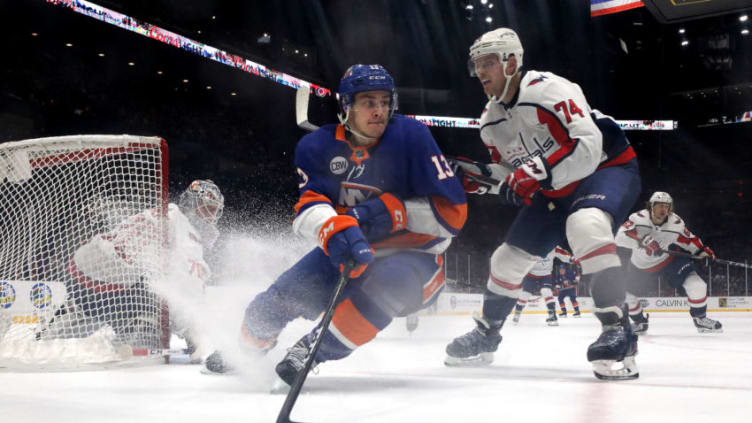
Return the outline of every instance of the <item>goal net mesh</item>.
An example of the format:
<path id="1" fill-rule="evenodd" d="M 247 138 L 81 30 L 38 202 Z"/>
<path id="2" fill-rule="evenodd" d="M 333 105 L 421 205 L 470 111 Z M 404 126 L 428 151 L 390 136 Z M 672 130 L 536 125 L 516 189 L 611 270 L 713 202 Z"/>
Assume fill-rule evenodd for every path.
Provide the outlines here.
<path id="1" fill-rule="evenodd" d="M 0 144 L 0 321 L 0 367 L 72 365 L 123 360 L 130 348 L 160 349 L 166 347 L 169 339 L 166 305 L 154 293 L 150 286 L 163 272 L 166 257 L 167 143 L 155 137 L 87 135 L 45 138 Z M 74 259 L 84 245 L 112 256 L 81 269 Z M 148 225 L 134 225 L 134 216 L 146 213 L 153 217 Z M 113 251 L 107 251 L 99 245 L 117 245 Z"/>

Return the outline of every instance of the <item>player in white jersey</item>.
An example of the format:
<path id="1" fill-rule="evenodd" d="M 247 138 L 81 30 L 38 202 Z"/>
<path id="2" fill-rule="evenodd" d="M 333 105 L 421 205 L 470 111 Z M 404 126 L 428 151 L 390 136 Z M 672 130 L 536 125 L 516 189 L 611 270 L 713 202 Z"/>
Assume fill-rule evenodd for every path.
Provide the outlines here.
<path id="1" fill-rule="evenodd" d="M 79 310 L 99 322 L 112 325 L 123 320 L 127 326 L 139 319 L 140 313 L 147 305 L 138 302 L 157 302 L 153 292 L 147 291 L 142 280 L 160 276 L 144 274 L 145 269 L 144 262 L 158 257 L 158 250 L 164 246 L 164 238 L 158 235 L 161 216 L 156 210 L 150 209 L 129 217 L 106 233 L 98 234 L 77 249 L 69 263 L 68 270 L 71 277 L 71 296 Z M 223 212 L 224 198 L 219 189 L 211 180 L 194 180 L 179 198 L 178 205 L 169 203 L 167 213 L 167 243 L 168 251 L 166 275 L 158 283 L 168 284 L 175 283 L 175 288 L 193 295 L 202 295 L 206 283 L 211 275 L 210 269 L 204 258 L 204 251 L 212 248 L 219 234 L 216 225 Z M 190 349 L 200 347 L 197 333 L 191 333 L 191 316 L 184 314 L 180 307 L 171 307 L 171 327 L 174 333 L 186 338 Z M 116 315 L 125 315 L 127 319 L 111 319 Z M 128 328 L 112 327 L 117 332 Z M 164 285 L 165 290 L 172 289 L 173 285 Z"/>
<path id="2" fill-rule="evenodd" d="M 694 324 L 699 332 L 722 332 L 722 323 L 706 317 L 707 301 L 707 284 L 697 273 L 695 260 L 671 255 L 667 251 L 675 248 L 694 254 L 699 258 L 715 258 L 714 252 L 697 237 L 688 230 L 684 222 L 673 210 L 673 199 L 668 193 L 659 191 L 652 194 L 644 209 L 632 214 L 620 228 L 616 238 L 618 245 L 632 250 L 629 267 L 631 272 L 646 272 L 661 276 L 669 282 L 670 286 L 686 293 L 690 307 L 689 312 Z M 627 301 L 630 316 L 634 322 L 635 333 L 645 333 L 648 328 L 648 316 L 644 314 L 638 299 L 633 294 L 627 293 Z"/>
<path id="3" fill-rule="evenodd" d="M 492 164 L 458 160 L 466 192 L 497 194 L 503 203 L 522 207 L 501 245 L 491 257 L 489 278 L 484 295 L 483 314 L 476 319 L 476 329 L 452 341 L 447 347 L 446 365 L 460 365 L 491 362 L 501 340 L 500 329 L 522 291 L 522 280 L 537 261 L 544 257 L 557 245 L 566 245 L 579 260 L 584 274 L 592 275 L 592 294 L 595 304 L 594 313 L 602 323 L 602 334 L 589 346 L 587 355 L 597 377 L 607 379 L 629 379 L 638 377 L 634 356 L 637 351 L 637 338 L 632 332 L 624 303 L 624 291 L 621 262 L 616 252 L 614 234 L 639 195 L 641 182 L 635 153 L 618 124 L 610 118 L 591 108 L 579 86 L 552 73 L 526 70 L 523 65 L 523 47 L 517 35 L 512 29 L 500 28 L 483 34 L 470 48 L 469 67 L 472 75 L 477 76 L 489 100 L 480 120 L 480 137 L 490 152 Z M 492 178 L 503 182 L 493 184 Z"/>
<path id="4" fill-rule="evenodd" d="M 553 293 L 553 285 L 552 270 L 555 258 L 568 262 L 571 260 L 571 254 L 558 246 L 543 259 L 535 263 L 523 280 L 522 292 L 517 300 L 514 311 L 513 322 L 518 323 L 522 312 L 531 298 L 535 296 L 536 291 L 540 290 L 540 295 L 545 301 L 548 312 L 548 316 L 545 322 L 550 326 L 558 326 L 558 321 L 555 310 L 556 304 Z"/>

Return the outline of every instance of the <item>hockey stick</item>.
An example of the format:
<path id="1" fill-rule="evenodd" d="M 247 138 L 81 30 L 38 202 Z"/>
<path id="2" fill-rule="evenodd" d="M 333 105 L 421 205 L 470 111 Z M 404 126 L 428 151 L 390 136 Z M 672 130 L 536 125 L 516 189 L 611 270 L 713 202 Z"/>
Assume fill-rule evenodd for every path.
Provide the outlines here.
<path id="1" fill-rule="evenodd" d="M 308 121 L 308 109 L 310 93 L 310 88 L 303 86 L 297 89 L 295 107 L 296 105 L 296 121 L 298 126 L 302 129 L 313 132 L 320 127 L 313 124 Z"/>
<path id="2" fill-rule="evenodd" d="M 158 356 L 181 355 L 190 355 L 192 352 L 192 350 L 187 348 L 181 349 L 154 349 L 136 348 L 132 348 L 131 352 L 133 356 Z"/>
<path id="3" fill-rule="evenodd" d="M 689 258 L 695 260 L 712 261 L 719 264 L 752 269 L 752 264 L 743 263 L 721 259 L 713 259 L 709 257 L 702 257 L 698 256 L 685 252 L 670 250 L 662 250 L 660 251 L 673 256 Z"/>
<path id="4" fill-rule="evenodd" d="M 290 420 L 290 414 L 314 361 L 314 359 L 320 347 L 323 337 L 331 322 L 336 306 L 340 299 L 344 291 L 345 286 L 348 284 L 350 279 L 349 274 L 354 265 L 353 261 L 348 261 L 345 265 L 325 314 L 317 327 L 316 337 L 311 347 L 304 366 L 297 375 L 289 391 L 276 421 L 278 423 L 299 423 L 294 421 Z"/>

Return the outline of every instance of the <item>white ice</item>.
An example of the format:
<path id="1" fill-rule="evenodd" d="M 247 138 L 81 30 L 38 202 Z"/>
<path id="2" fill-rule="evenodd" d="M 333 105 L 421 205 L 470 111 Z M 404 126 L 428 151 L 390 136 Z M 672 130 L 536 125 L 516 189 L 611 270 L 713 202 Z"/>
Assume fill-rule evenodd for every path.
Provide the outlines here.
<path id="1" fill-rule="evenodd" d="M 641 376 L 635 381 L 603 382 L 593 376 L 584 352 L 599 330 L 596 320 L 589 313 L 580 319 L 568 318 L 558 327 L 545 327 L 542 315 L 524 315 L 518 327 L 509 325 L 503 329 L 504 338 L 494 364 L 486 368 L 448 368 L 442 365 L 444 344 L 472 326 L 469 316 L 424 316 L 411 337 L 406 330 L 404 319 L 398 319 L 375 340 L 346 359 L 322 364 L 308 379 L 292 413 L 293 420 L 312 422 L 456 422 L 488 421 L 611 422 L 668 422 L 747 421 L 752 414 L 752 316 L 748 313 L 718 313 L 714 316 L 724 322 L 724 334 L 698 334 L 686 314 L 667 313 L 652 315 L 649 334 L 640 338 L 638 361 Z M 274 362 L 285 352 L 280 347 L 247 375 L 215 376 L 201 374 L 199 365 L 175 364 L 68 373 L 0 373 L 5 392 L 0 397 L 2 422 L 169 422 L 192 423 L 223 422 L 274 422 L 285 396 L 268 394 L 259 381 L 270 377 Z M 292 344 L 309 325 L 297 321 L 284 336 L 280 346 Z"/>
<path id="2" fill-rule="evenodd" d="M 585 356 L 587 346 L 599 335 L 599 325 L 592 314 L 560 320 L 560 327 L 546 327 L 543 314 L 524 314 L 518 327 L 508 323 L 502 331 L 504 338 L 493 364 L 486 368 L 448 368 L 443 365 L 445 344 L 474 327 L 469 316 L 421 316 L 418 329 L 411 335 L 406 331 L 404 319 L 397 319 L 373 341 L 342 361 L 324 363 L 308 379 L 292 413 L 293 420 L 311 422 L 544 422 L 611 423 L 749 421 L 752 410 L 752 313 L 711 313 L 724 324 L 724 334 L 698 334 L 687 313 L 652 313 L 649 334 L 640 338 L 637 360 L 641 377 L 635 381 L 606 382 L 595 379 Z M 201 366 L 185 364 L 155 365 L 72 372 L 0 372 L 0 422 L 84 423 L 89 422 L 175 422 L 179 423 L 274 422 L 285 397 L 268 393 L 275 363 L 284 355 L 285 349 L 314 325 L 299 319 L 282 334 L 278 347 L 258 363 L 246 363 L 235 376 L 211 376 L 200 373 Z M 222 281 L 236 281 L 215 291 L 200 315 L 212 343 L 237 358 L 237 336 L 243 309 L 249 300 L 309 247 L 297 245 L 280 245 L 281 239 L 260 241 L 242 237 L 229 244 L 223 255 L 226 263 L 217 273 Z"/>

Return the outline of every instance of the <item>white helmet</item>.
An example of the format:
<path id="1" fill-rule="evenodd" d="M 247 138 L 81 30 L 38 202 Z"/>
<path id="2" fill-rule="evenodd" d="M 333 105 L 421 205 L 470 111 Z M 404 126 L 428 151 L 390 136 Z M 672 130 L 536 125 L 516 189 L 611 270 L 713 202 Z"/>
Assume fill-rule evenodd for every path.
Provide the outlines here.
<path id="1" fill-rule="evenodd" d="M 673 207 L 673 200 L 671 196 L 666 192 L 656 191 L 651 196 L 648 202 L 650 203 L 651 209 L 653 205 L 657 203 L 664 203 L 669 204 L 671 210 Z"/>
<path id="2" fill-rule="evenodd" d="M 194 180 L 184 192 L 180 195 L 178 203 L 180 209 L 190 217 L 194 215 L 211 224 L 215 224 L 222 215 L 224 207 L 224 198 L 216 184 L 212 180 Z"/>
<path id="3" fill-rule="evenodd" d="M 490 54 L 496 54 L 504 67 L 510 56 L 514 55 L 517 61 L 517 72 L 519 72 L 523 65 L 523 55 L 524 51 L 520 40 L 516 32 L 508 28 L 499 28 L 485 33 L 472 44 L 469 51 L 469 56 L 468 67 L 471 77 L 476 77 L 474 60 L 482 56 Z M 497 99 L 493 96 L 489 96 L 490 100 L 498 102 L 505 96 L 508 89 L 510 80 L 515 75 L 508 75 L 503 72 L 506 79 L 506 84 L 503 92 Z"/>

